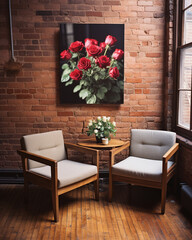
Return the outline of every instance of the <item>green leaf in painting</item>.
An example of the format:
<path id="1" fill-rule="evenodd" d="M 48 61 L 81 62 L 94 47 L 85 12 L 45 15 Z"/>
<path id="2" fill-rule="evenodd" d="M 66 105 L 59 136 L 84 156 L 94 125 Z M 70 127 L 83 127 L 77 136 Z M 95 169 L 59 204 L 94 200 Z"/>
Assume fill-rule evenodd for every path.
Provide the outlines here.
<path id="1" fill-rule="evenodd" d="M 91 93 L 87 90 L 89 89 L 84 89 L 79 92 L 79 97 L 83 99 L 84 99 Z"/>
<path id="2" fill-rule="evenodd" d="M 96 75 L 95 73 L 94 78 L 96 81 L 99 79 L 99 75 L 97 74 Z"/>
<path id="3" fill-rule="evenodd" d="M 96 103 L 96 97 L 97 96 L 93 95 L 85 102 L 88 104 L 92 104 Z"/>
<path id="4" fill-rule="evenodd" d="M 71 69 L 67 68 L 66 68 L 63 73 L 65 75 L 69 75 L 71 73 Z"/>
<path id="5" fill-rule="evenodd" d="M 106 78 L 106 74 L 105 71 L 101 70 L 98 74 L 99 74 L 99 78 L 101 79 L 105 79 Z"/>
<path id="6" fill-rule="evenodd" d="M 71 80 L 65 83 L 65 86 L 71 85 L 73 83 L 73 79 L 71 79 Z"/>
<path id="7" fill-rule="evenodd" d="M 108 91 L 106 87 L 102 87 L 98 89 L 97 94 L 96 94 L 99 99 L 104 99 L 105 93 Z"/>
<path id="8" fill-rule="evenodd" d="M 78 56 L 78 54 L 76 53 L 72 53 L 72 59 L 75 58 L 79 57 Z"/>
<path id="9" fill-rule="evenodd" d="M 63 70 L 69 68 L 68 63 L 67 65 L 66 63 L 62 65 L 62 68 Z"/>
<path id="10" fill-rule="evenodd" d="M 74 93 L 78 92 L 81 88 L 81 85 L 77 85 L 73 90 Z"/>
<path id="11" fill-rule="evenodd" d="M 83 84 L 84 86 L 85 81 L 86 80 L 81 79 L 80 82 L 81 87 Z"/>
<path id="12" fill-rule="evenodd" d="M 124 87 L 124 82 L 122 81 L 118 81 L 117 83 L 118 87 L 122 90 Z"/>
<path id="13" fill-rule="evenodd" d="M 70 78 L 70 76 L 69 75 L 65 75 L 63 71 L 63 73 L 61 78 L 61 82 L 67 82 Z"/>

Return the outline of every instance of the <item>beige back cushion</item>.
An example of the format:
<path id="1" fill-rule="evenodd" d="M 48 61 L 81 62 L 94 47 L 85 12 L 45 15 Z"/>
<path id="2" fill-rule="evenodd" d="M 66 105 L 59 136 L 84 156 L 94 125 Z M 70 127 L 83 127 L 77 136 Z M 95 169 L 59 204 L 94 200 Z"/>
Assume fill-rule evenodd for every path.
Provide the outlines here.
<path id="1" fill-rule="evenodd" d="M 131 156 L 150 159 L 159 160 L 161 160 L 164 154 L 175 144 L 176 140 L 176 133 L 167 131 L 155 130 L 134 129 L 132 129 L 131 132 L 131 147 L 130 145 Z"/>
<path id="2" fill-rule="evenodd" d="M 52 131 L 44 133 L 35 134 L 29 135 L 24 136 L 23 138 L 26 151 L 28 151 L 45 157 L 53 159 L 58 161 L 66 159 L 66 151 L 65 153 L 63 134 L 61 130 L 55 130 L 57 131 Z M 45 165 L 32 160 L 29 160 L 29 169 L 40 167 Z"/>

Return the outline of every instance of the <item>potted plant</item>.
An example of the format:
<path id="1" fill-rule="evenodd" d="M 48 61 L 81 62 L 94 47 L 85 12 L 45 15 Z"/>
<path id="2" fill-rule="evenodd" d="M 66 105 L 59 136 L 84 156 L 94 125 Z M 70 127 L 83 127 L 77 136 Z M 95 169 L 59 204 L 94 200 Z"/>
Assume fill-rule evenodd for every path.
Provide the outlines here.
<path id="1" fill-rule="evenodd" d="M 89 121 L 87 135 L 89 136 L 93 134 L 95 134 L 96 139 L 97 143 L 101 143 L 102 142 L 102 138 L 108 138 L 110 141 L 110 134 L 113 134 L 115 137 L 116 131 L 115 126 L 116 128 L 116 122 L 110 122 L 110 117 L 105 117 L 107 116 L 100 117 L 100 116 L 95 120 L 91 120 Z"/>

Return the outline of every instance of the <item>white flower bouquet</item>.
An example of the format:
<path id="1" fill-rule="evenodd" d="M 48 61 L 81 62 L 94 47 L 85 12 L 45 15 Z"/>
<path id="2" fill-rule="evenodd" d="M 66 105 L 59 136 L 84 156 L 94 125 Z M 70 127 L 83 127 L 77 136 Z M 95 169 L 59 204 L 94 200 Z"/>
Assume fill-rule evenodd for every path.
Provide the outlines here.
<path id="1" fill-rule="evenodd" d="M 110 139 L 110 134 L 113 134 L 115 137 L 116 131 L 115 126 L 116 128 L 116 122 L 110 122 L 110 117 L 105 117 L 107 116 L 100 117 L 100 116 L 95 120 L 91 120 L 89 121 L 87 135 L 89 136 L 93 134 L 95 134 L 97 142 L 99 143 L 102 142 L 102 138 L 106 138 Z"/>

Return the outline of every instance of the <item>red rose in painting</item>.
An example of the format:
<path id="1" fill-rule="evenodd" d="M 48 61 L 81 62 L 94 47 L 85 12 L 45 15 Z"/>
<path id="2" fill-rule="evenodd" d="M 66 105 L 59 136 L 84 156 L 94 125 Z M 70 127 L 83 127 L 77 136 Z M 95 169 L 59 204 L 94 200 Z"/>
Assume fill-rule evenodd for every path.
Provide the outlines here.
<path id="1" fill-rule="evenodd" d="M 74 70 L 74 71 L 70 73 L 70 77 L 74 80 L 81 80 L 83 73 L 83 72 L 77 69 Z"/>
<path id="2" fill-rule="evenodd" d="M 101 68 L 105 68 L 110 65 L 110 58 L 109 58 L 106 56 L 100 56 L 100 57 L 95 60 L 97 61 L 95 61 L 97 65 Z"/>
<path id="3" fill-rule="evenodd" d="M 91 68 L 91 61 L 88 59 L 84 57 L 82 57 L 79 62 L 78 64 L 78 68 L 81 70 L 89 70 L 87 69 Z"/>
<path id="4" fill-rule="evenodd" d="M 72 43 L 71 44 L 69 48 L 72 52 L 76 53 L 82 50 L 84 46 L 84 44 L 80 41 L 76 41 Z"/>
<path id="5" fill-rule="evenodd" d="M 100 47 L 96 45 L 88 45 L 90 46 L 86 49 L 89 56 L 93 56 L 94 57 L 99 55 L 102 51 L 101 47 Z"/>
<path id="6" fill-rule="evenodd" d="M 98 41 L 94 39 L 87 38 L 83 41 L 85 41 L 85 48 L 89 47 L 91 45 L 98 45 Z"/>
<path id="7" fill-rule="evenodd" d="M 117 79 L 118 76 L 119 78 L 119 71 L 117 67 L 113 67 L 115 68 L 110 68 L 109 72 L 109 76 L 115 79 Z"/>
<path id="8" fill-rule="evenodd" d="M 108 45 L 113 46 L 117 41 L 118 40 L 114 37 L 110 35 L 108 35 L 105 40 L 105 44 Z"/>
<path id="9" fill-rule="evenodd" d="M 104 48 L 105 50 L 106 44 L 105 42 L 101 42 L 100 45 L 100 46 L 103 50 Z"/>
<path id="10" fill-rule="evenodd" d="M 124 55 L 124 51 L 123 51 L 120 49 L 116 49 L 113 54 L 112 56 L 115 60 L 119 60 L 122 59 L 123 55 Z"/>
<path id="11" fill-rule="evenodd" d="M 60 58 L 65 60 L 69 60 L 72 56 L 72 55 L 69 50 L 64 50 L 64 51 L 60 53 Z"/>

